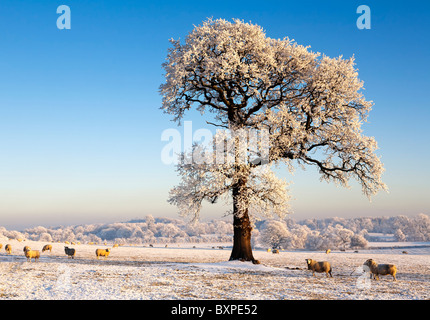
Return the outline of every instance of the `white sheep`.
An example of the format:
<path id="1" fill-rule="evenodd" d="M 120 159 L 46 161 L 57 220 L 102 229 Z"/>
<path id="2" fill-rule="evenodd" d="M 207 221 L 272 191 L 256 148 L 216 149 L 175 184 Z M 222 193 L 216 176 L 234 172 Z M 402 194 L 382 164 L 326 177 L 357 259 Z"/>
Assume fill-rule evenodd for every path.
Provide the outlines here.
<path id="1" fill-rule="evenodd" d="M 330 263 L 326 261 L 318 262 L 311 259 L 306 259 L 307 264 L 308 266 L 308 270 L 312 270 L 313 277 L 314 275 L 315 277 L 315 272 L 319 272 L 320 273 L 325 272 L 327 277 L 329 277 L 329 273 L 331 278 L 332 276 L 332 269 Z"/>
<path id="2" fill-rule="evenodd" d="M 52 245 L 48 244 L 46 245 L 42 248 L 42 252 L 46 251 L 50 250 L 48 251 L 52 252 Z"/>
<path id="3" fill-rule="evenodd" d="M 373 279 L 379 280 L 379 275 L 388 275 L 388 274 L 392 275 L 394 281 L 398 280 L 396 278 L 397 268 L 395 265 L 391 264 L 378 264 L 372 259 L 367 259 L 363 265 L 369 267 L 371 273 L 370 278 L 373 274 Z"/>
<path id="4" fill-rule="evenodd" d="M 96 249 L 96 255 L 98 260 L 100 256 L 104 256 L 105 258 L 105 259 L 109 256 L 110 250 L 108 249 Z"/>
<path id="5" fill-rule="evenodd" d="M 40 252 L 37 250 L 33 250 L 29 249 L 25 251 L 25 255 L 27 259 L 27 261 L 31 262 L 31 259 L 34 259 L 36 263 L 37 261 L 40 257 Z"/>

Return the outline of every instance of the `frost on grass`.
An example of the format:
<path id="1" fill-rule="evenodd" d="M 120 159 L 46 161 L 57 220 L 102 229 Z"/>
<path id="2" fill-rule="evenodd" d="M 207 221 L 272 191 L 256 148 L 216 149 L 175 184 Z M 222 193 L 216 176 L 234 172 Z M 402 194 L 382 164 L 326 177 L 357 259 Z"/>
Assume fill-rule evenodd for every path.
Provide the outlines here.
<path id="1" fill-rule="evenodd" d="M 271 300 L 284 299 L 430 299 L 430 257 L 428 247 L 410 247 L 408 255 L 402 254 L 400 249 L 394 252 L 391 248 L 359 251 L 360 253 L 333 251 L 328 256 L 323 252 L 301 251 L 282 251 L 277 255 L 261 250 L 255 250 L 255 255 L 263 264 L 255 265 L 249 262 L 228 261 L 229 250 L 215 250 L 209 245 L 198 245 L 195 249 L 190 245 L 183 244 L 179 247 L 150 247 L 122 246 L 114 249 L 107 260 L 97 260 L 94 253 L 95 245 L 77 245 L 77 255 L 75 260 L 67 259 L 63 252 L 63 244 L 53 244 L 53 252 L 42 255 L 39 262 L 27 262 L 16 241 L 11 255 L 0 254 L 0 299 L 70 299 L 74 300 L 85 299 L 263 299 Z M 378 281 L 367 279 L 368 275 L 360 272 L 360 267 L 367 258 L 372 258 L 383 263 L 392 263 L 398 266 L 397 283 L 383 277 Z M 317 260 L 329 260 L 333 268 L 333 279 L 318 275 L 313 278 L 306 266 L 305 258 L 313 258 Z M 27 244 L 34 248 L 42 247 L 45 242 L 27 241 Z"/>

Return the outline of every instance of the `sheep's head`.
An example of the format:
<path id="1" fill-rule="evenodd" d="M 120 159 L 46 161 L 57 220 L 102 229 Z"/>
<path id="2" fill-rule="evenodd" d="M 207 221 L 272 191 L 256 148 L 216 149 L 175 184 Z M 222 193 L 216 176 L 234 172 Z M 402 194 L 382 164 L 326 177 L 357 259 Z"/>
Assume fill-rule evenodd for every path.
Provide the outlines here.
<path id="1" fill-rule="evenodd" d="M 373 259 L 369 259 L 365 261 L 363 265 L 365 265 L 369 267 L 374 264 L 376 263 Z"/>
<path id="2" fill-rule="evenodd" d="M 312 259 L 305 259 L 306 263 L 307 261 L 308 268 L 309 268 L 313 261 Z"/>

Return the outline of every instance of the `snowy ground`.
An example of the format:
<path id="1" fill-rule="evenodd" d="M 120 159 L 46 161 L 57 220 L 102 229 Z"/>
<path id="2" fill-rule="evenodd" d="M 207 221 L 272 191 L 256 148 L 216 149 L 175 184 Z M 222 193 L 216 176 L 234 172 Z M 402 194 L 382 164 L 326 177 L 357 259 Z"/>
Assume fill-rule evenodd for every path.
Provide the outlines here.
<path id="1" fill-rule="evenodd" d="M 361 250 L 357 253 L 335 251 L 330 253 L 297 251 L 281 251 L 278 255 L 261 250 L 254 250 L 254 256 L 261 261 L 260 265 L 235 261 L 228 262 L 230 248 L 218 249 L 206 244 L 195 244 L 147 247 L 124 246 L 111 249 L 111 254 L 107 260 L 95 258 L 95 249 L 111 247 L 99 245 L 72 245 L 77 250 L 76 259 L 69 259 L 64 253 L 64 244 L 54 243 L 52 253 L 43 253 L 39 262 L 27 262 L 22 250 L 25 244 L 40 251 L 45 243 L 31 241 L 19 242 L 11 239 L 12 254 L 8 256 L 4 250 L 5 242 L 0 253 L 0 299 L 71 299 L 75 300 L 88 299 L 223 299 L 231 300 L 238 299 L 272 300 L 291 299 L 430 299 L 430 247 L 408 247 L 408 254 L 401 254 L 406 249 L 379 249 Z M 392 263 L 398 266 L 398 282 L 393 282 L 391 276 L 381 277 L 380 281 L 371 280 L 360 272 L 360 267 L 367 258 L 371 258 L 380 263 Z M 327 278 L 322 274 L 312 277 L 310 271 L 306 270 L 306 258 L 331 261 L 333 269 L 333 278 Z"/>

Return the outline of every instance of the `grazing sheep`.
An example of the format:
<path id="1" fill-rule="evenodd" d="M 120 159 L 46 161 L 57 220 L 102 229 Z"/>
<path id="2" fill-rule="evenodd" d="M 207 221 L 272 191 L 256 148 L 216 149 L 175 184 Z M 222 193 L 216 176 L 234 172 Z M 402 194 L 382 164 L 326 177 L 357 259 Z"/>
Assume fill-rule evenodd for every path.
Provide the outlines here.
<path id="1" fill-rule="evenodd" d="M 12 248 L 10 244 L 6 244 L 5 249 L 5 251 L 8 253 L 6 254 L 11 254 Z"/>
<path id="2" fill-rule="evenodd" d="M 96 253 L 97 258 L 98 260 L 100 256 L 104 256 L 105 258 L 106 259 L 109 255 L 110 252 L 109 249 L 96 249 L 95 253 Z"/>
<path id="3" fill-rule="evenodd" d="M 38 250 L 34 250 L 28 249 L 25 251 L 25 255 L 27 259 L 27 261 L 31 262 L 31 260 L 33 257 L 36 263 L 39 258 L 40 258 L 40 252 Z"/>
<path id="4" fill-rule="evenodd" d="M 388 274 L 393 276 L 393 281 L 394 281 L 398 280 L 396 278 L 397 268 L 395 265 L 391 264 L 378 264 L 372 259 L 367 259 L 363 265 L 366 265 L 370 270 L 370 275 L 371 279 L 373 273 L 373 279 L 379 280 L 379 275 L 388 275 Z"/>
<path id="5" fill-rule="evenodd" d="M 113 246 L 113 248 L 118 248 L 119 246 L 116 242 Z"/>
<path id="6" fill-rule="evenodd" d="M 277 249 L 273 249 L 272 252 L 274 254 L 279 254 L 279 250 Z"/>
<path id="7" fill-rule="evenodd" d="M 48 251 L 52 252 L 52 245 L 47 244 L 47 245 L 44 246 L 42 250 L 42 252 L 46 251 L 50 250 Z"/>
<path id="8" fill-rule="evenodd" d="M 330 263 L 326 261 L 321 262 L 317 262 L 311 259 L 306 259 L 307 264 L 308 266 L 308 270 L 312 270 L 313 277 L 314 275 L 315 277 L 315 272 L 319 272 L 320 273 L 325 272 L 327 277 L 328 277 L 330 273 L 330 277 L 334 277 L 332 275 L 332 269 Z"/>
<path id="9" fill-rule="evenodd" d="M 76 252 L 74 248 L 69 248 L 66 246 L 63 248 L 65 249 L 65 253 L 69 256 L 70 259 L 70 256 L 73 260 Z"/>
<path id="10" fill-rule="evenodd" d="M 331 251 L 331 249 L 327 249 L 326 252 L 326 254 L 329 254 Z"/>

